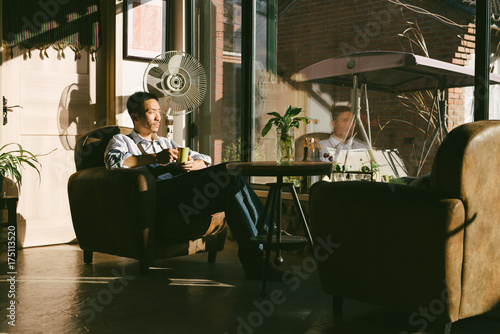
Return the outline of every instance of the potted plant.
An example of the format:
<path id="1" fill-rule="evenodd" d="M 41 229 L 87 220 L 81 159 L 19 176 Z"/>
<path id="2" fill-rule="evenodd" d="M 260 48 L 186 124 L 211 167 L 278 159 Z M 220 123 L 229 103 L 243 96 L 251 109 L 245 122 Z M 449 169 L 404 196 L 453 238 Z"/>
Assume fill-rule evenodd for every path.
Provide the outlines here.
<path id="1" fill-rule="evenodd" d="M 308 117 L 296 117 L 302 110 L 302 108 L 292 107 L 289 105 L 284 115 L 282 116 L 276 112 L 266 113 L 269 115 L 273 116 L 264 127 L 262 131 L 263 138 L 269 132 L 273 125 L 276 125 L 277 135 L 277 163 L 283 164 L 293 162 L 294 158 L 294 143 L 293 128 L 299 128 L 301 121 L 307 124 L 312 120 Z"/>
<path id="2" fill-rule="evenodd" d="M 23 149 L 21 145 L 17 143 L 10 143 L 2 146 L 0 149 L 0 195 L 3 196 L 3 185 L 5 177 L 10 177 L 13 183 L 12 187 L 16 186 L 19 190 L 22 184 L 23 168 L 27 166 L 35 169 L 40 177 L 40 171 L 41 165 L 37 158 L 37 156 L 29 151 Z M 7 241 L 2 228 L 0 232 L 0 253 L 1 255 L 6 248 L 6 243 Z M 13 145 L 15 148 L 11 148 Z"/>
<path id="3" fill-rule="evenodd" d="M 0 186 L 1 194 L 3 194 L 3 182 L 5 177 L 10 177 L 14 185 L 19 189 L 22 184 L 22 174 L 24 166 L 27 166 L 35 169 L 40 177 L 40 171 L 41 165 L 37 158 L 37 156 L 29 151 L 23 149 L 21 145 L 17 143 L 10 143 L 0 147 Z M 15 149 L 7 150 L 11 146 L 15 146 Z"/>

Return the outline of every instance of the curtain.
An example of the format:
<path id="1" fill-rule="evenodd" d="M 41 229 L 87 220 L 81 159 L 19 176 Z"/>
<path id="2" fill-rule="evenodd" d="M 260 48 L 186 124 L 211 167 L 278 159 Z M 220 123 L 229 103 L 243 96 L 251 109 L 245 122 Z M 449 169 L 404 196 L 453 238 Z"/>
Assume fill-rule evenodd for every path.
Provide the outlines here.
<path id="1" fill-rule="evenodd" d="M 64 51 L 68 46 L 75 54 L 75 60 L 80 58 L 80 51 L 87 46 L 93 60 L 101 44 L 99 0 L 4 0 L 2 9 L 3 21 L 3 37 L 4 45 L 9 48 L 11 57 L 13 57 L 12 48 L 18 45 L 27 49 L 31 59 L 31 49 L 38 49 L 48 58 L 47 50 L 50 46 L 61 52 L 61 56 L 65 57 Z"/>

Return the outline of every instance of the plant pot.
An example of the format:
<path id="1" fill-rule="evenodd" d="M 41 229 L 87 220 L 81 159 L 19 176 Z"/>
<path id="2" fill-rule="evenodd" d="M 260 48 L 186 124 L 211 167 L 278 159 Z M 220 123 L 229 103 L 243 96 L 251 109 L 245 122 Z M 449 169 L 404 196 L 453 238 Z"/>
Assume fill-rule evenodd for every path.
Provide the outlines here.
<path id="1" fill-rule="evenodd" d="M 278 128 L 277 131 L 277 160 L 278 164 L 288 164 L 294 162 L 294 142 L 295 144 L 294 137 L 293 128 L 289 128 L 286 132 Z"/>

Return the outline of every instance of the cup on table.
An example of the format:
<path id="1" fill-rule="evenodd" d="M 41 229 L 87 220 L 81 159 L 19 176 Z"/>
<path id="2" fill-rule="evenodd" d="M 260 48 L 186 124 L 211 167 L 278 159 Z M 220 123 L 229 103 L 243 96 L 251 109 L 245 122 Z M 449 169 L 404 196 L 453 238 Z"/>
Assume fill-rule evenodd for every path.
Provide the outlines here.
<path id="1" fill-rule="evenodd" d="M 178 147 L 178 154 L 177 165 L 180 165 L 187 161 L 188 161 L 189 151 L 189 147 Z"/>

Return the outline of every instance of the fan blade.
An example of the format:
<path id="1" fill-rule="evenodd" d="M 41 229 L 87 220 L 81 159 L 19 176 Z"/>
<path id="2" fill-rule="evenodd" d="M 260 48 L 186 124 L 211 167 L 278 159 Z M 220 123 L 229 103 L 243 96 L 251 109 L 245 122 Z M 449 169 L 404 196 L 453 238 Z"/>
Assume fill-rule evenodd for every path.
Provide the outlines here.
<path id="1" fill-rule="evenodd" d="M 176 111 L 181 111 L 190 112 L 195 109 L 201 104 L 200 95 L 198 88 L 192 85 L 189 90 L 183 95 L 174 97 L 172 101 L 172 109 Z"/>
<path id="2" fill-rule="evenodd" d="M 157 84 L 155 85 L 158 90 L 162 92 L 163 95 L 165 95 L 165 93 L 169 94 L 167 93 L 169 92 L 165 92 L 163 89 L 162 83 L 161 82 L 157 82 L 159 83 L 155 83 Z"/>
<path id="3" fill-rule="evenodd" d="M 147 91 L 152 94 L 158 97 L 162 97 L 166 95 L 162 92 L 163 91 L 157 89 L 151 85 L 149 83 L 147 86 Z"/>
<path id="4" fill-rule="evenodd" d="M 175 54 L 177 55 L 173 55 L 171 59 L 168 62 L 168 70 L 169 72 L 174 74 L 178 73 L 178 72 L 184 57 L 180 54 Z"/>
<path id="5" fill-rule="evenodd" d="M 147 73 L 149 75 L 155 78 L 161 78 L 164 72 L 160 67 L 151 67 Z"/>
<path id="6" fill-rule="evenodd" d="M 171 97 L 169 96 L 165 96 L 159 99 L 159 103 L 161 108 L 161 111 L 166 114 L 170 114 L 169 113 L 171 109 Z"/>

